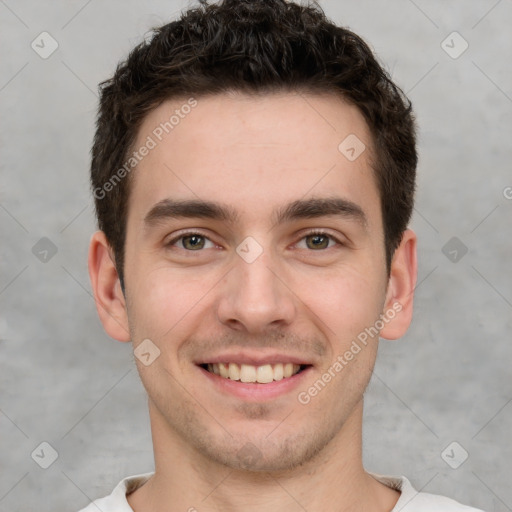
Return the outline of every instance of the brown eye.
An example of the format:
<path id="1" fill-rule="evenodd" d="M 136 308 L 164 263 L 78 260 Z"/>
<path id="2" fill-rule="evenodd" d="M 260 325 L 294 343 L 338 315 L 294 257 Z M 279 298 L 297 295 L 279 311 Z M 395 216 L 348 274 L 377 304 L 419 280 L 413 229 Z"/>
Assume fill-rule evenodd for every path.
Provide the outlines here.
<path id="1" fill-rule="evenodd" d="M 314 235 L 309 235 L 305 238 L 310 242 L 306 244 L 309 248 L 316 249 L 324 249 L 328 247 L 329 245 L 329 237 L 325 236 L 326 235 L 312 234 Z"/>
<path id="2" fill-rule="evenodd" d="M 310 249 L 316 250 L 317 249 L 327 249 L 329 246 L 329 242 L 333 238 L 323 233 L 314 233 L 305 237 L 306 242 L 306 246 Z"/>
<path id="3" fill-rule="evenodd" d="M 340 246 L 343 245 L 339 240 L 330 234 L 325 232 L 316 231 L 307 234 L 303 237 L 301 241 L 305 239 L 305 247 L 308 249 L 319 252 L 326 249 L 330 248 L 336 245 Z M 331 241 L 335 243 L 330 245 L 329 245 Z"/>
<path id="4" fill-rule="evenodd" d="M 190 235 L 182 237 L 183 243 L 182 241 L 183 245 L 184 248 L 194 250 L 201 249 L 204 247 L 205 243 L 204 237 L 200 235 Z"/>
<path id="5" fill-rule="evenodd" d="M 176 237 L 167 243 L 166 246 L 170 248 L 176 246 L 177 248 L 186 250 L 190 252 L 197 252 L 201 250 L 207 248 L 215 246 L 206 236 L 200 233 L 194 232 L 188 232 Z M 211 245 L 208 247 L 207 245 L 208 242 Z"/>

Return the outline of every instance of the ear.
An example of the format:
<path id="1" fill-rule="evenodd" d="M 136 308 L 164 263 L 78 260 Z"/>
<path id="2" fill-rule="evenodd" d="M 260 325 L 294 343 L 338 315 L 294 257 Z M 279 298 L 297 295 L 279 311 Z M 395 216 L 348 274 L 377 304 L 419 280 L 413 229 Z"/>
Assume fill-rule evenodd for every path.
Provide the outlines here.
<path id="1" fill-rule="evenodd" d="M 391 340 L 397 339 L 404 335 L 412 321 L 414 290 L 417 279 L 417 238 L 415 233 L 411 229 L 407 229 L 403 234 L 402 239 L 393 256 L 388 284 L 384 309 L 383 313 L 384 317 L 388 319 L 380 333 L 380 337 Z"/>
<path id="2" fill-rule="evenodd" d="M 99 317 L 105 330 L 109 336 L 123 342 L 130 341 L 129 329 L 125 298 L 123 294 L 110 245 L 103 231 L 97 231 L 91 238 L 88 261 L 89 274 Z"/>

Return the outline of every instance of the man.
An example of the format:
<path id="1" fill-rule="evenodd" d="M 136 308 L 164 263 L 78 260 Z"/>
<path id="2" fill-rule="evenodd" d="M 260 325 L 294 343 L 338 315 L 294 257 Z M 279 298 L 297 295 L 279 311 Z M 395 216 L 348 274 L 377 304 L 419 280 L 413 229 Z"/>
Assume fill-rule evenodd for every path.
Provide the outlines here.
<path id="1" fill-rule="evenodd" d="M 411 320 L 416 279 L 416 234 L 407 228 L 413 206 L 417 157 L 411 106 L 358 36 L 329 22 L 320 9 L 276 0 L 225 0 L 219 4 L 204 4 L 183 14 L 181 19 L 155 30 L 152 39 L 137 46 L 102 87 L 98 122 L 92 153 L 92 184 L 100 230 L 91 238 L 89 269 L 100 318 L 108 334 L 119 341 L 132 341 L 137 368 L 148 395 L 156 471 L 123 479 L 110 496 L 95 501 L 86 511 L 318 511 L 475 511 L 450 499 L 417 492 L 405 477 L 378 476 L 364 471 L 362 460 L 363 395 L 374 367 L 379 337 L 396 340 L 406 332 Z"/>

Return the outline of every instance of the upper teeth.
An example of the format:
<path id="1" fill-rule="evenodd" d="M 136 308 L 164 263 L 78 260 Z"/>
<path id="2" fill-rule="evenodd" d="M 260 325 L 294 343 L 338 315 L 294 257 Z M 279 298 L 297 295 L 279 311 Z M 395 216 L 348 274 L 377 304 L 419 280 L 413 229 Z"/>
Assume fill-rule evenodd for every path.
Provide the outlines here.
<path id="1" fill-rule="evenodd" d="M 290 377 L 295 374 L 300 370 L 300 365 L 289 363 L 280 363 L 273 365 L 267 364 L 260 366 L 256 366 L 244 364 L 240 365 L 233 363 L 214 363 L 207 365 L 208 371 L 232 380 L 239 380 L 242 382 L 249 382 L 268 383 L 274 380 L 278 381 L 284 378 Z"/>

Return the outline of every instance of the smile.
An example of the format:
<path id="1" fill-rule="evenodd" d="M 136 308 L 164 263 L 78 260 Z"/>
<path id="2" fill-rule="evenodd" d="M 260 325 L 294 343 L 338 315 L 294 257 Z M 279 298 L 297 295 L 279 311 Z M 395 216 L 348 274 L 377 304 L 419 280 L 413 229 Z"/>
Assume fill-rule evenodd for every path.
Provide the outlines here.
<path id="1" fill-rule="evenodd" d="M 271 382 L 289 378 L 303 370 L 308 365 L 302 365 L 291 363 L 266 364 L 258 366 L 246 364 L 228 363 L 209 363 L 201 366 L 208 371 L 223 378 L 235 381 L 240 381 L 244 383 L 255 383 L 266 384 Z"/>

